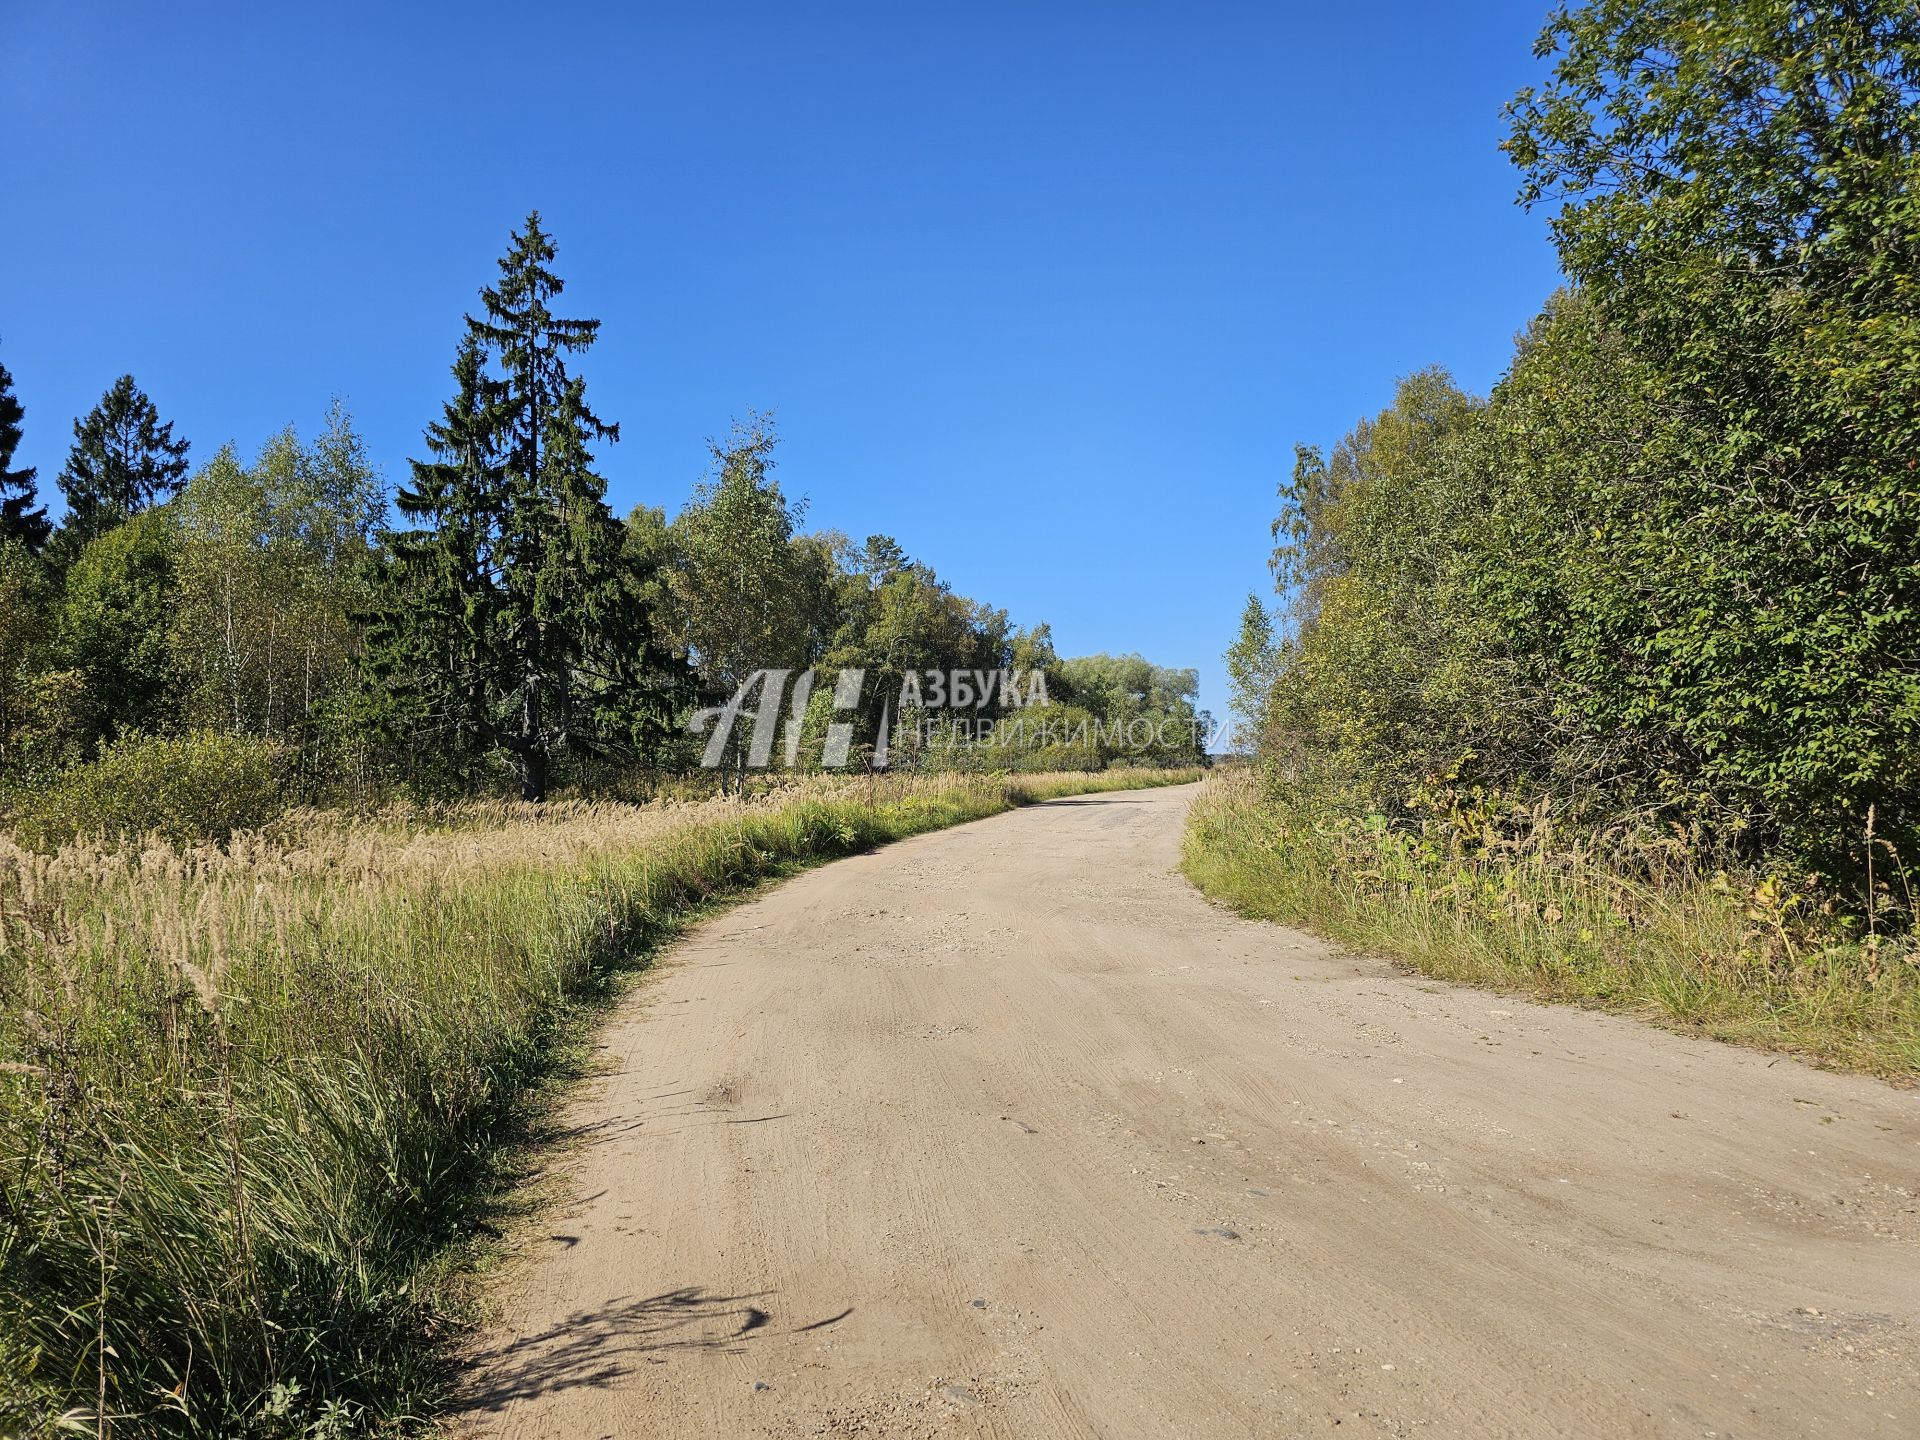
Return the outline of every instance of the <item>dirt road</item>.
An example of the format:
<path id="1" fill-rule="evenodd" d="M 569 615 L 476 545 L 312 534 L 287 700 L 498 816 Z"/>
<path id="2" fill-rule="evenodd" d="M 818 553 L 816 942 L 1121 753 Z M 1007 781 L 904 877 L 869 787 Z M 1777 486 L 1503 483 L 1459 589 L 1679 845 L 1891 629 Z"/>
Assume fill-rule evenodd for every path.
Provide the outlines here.
<path id="1" fill-rule="evenodd" d="M 606 1073 L 579 1097 L 570 1204 L 550 1213 L 511 1276 L 505 1318 L 473 1372 L 475 1428 L 500 1437 L 997 1436 L 1005 1437 L 1494 1436 L 1920 1436 L 1920 1098 L 1602 1015 L 1435 984 L 1209 908 L 1173 871 L 1188 791 L 1146 791 L 1063 800 L 902 844 L 805 875 L 703 927 L 604 1033 Z"/>

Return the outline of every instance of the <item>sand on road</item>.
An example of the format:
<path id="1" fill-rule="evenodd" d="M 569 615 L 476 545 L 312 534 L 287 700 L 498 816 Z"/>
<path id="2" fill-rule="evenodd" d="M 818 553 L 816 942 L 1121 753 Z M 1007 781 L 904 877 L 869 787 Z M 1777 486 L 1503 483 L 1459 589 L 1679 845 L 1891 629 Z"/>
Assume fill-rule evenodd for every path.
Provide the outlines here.
<path id="1" fill-rule="evenodd" d="M 1912 1093 L 1590 1012 L 1438 984 L 1212 908 L 1175 873 L 1188 789 L 1069 798 L 909 841 L 805 874 L 709 922 L 676 948 L 601 1033 L 603 1069 L 572 1101 L 566 1200 L 544 1213 L 503 1283 L 500 1321 L 474 1355 L 467 1420 L 478 1433 L 521 1440 L 692 1437 L 1807 1436 L 1920 1436 L 1920 1103 Z"/>

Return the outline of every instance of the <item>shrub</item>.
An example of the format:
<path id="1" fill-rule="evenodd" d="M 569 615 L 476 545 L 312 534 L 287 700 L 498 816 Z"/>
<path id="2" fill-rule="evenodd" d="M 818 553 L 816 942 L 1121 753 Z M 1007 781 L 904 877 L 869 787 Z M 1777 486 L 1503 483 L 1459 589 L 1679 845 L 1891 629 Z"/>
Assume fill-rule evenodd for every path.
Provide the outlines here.
<path id="1" fill-rule="evenodd" d="M 200 731 L 181 736 L 128 736 L 108 746 L 95 761 L 75 766 L 23 805 L 13 828 L 18 839 L 37 848 L 51 848 L 79 836 L 120 837 L 151 835 L 179 844 L 208 841 L 223 843 L 237 830 L 260 827 L 283 809 L 278 746 L 264 739 Z"/>

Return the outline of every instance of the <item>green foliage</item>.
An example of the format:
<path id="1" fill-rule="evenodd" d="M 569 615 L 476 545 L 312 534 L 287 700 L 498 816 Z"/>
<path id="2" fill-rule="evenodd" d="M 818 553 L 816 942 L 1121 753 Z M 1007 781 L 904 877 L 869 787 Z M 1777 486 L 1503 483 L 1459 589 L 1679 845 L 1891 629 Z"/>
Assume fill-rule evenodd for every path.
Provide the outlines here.
<path id="1" fill-rule="evenodd" d="M 1561 200 L 1553 232 L 1570 276 L 1607 299 L 1615 322 L 1686 370 L 1759 378 L 1772 339 L 1791 339 L 1798 300 L 1845 305 L 1861 315 L 1910 312 L 1920 234 L 1916 232 L 1915 164 L 1920 150 L 1920 12 L 1906 0 L 1859 0 L 1840 6 L 1799 0 L 1591 0 L 1554 11 L 1535 52 L 1556 62 L 1549 84 L 1523 90 L 1507 109 L 1512 129 L 1504 147 L 1524 175 L 1523 203 Z M 1742 335 L 1760 347 L 1729 354 L 1718 346 Z M 1771 303 L 1785 304 L 1784 327 L 1764 314 Z M 1710 295 L 1730 304 L 1713 310 L 1689 305 Z"/>
<path id="2" fill-rule="evenodd" d="M 997 748 L 986 756 L 1014 771 L 1104 772 L 1113 764 L 1120 747 L 1114 744 L 1103 717 L 1071 704 L 1051 703 L 1002 719 L 997 725 Z"/>
<path id="3" fill-rule="evenodd" d="M 854 716 L 834 712 L 832 683 L 818 685 L 805 699 L 796 748 L 800 764 L 819 764 L 830 724 L 852 723 L 854 763 L 910 769 L 1096 770 L 1123 758 L 1151 766 L 1189 766 L 1201 763 L 1208 717 L 1195 711 L 1196 672 L 1156 667 L 1138 656 L 1059 659 L 1047 626 L 1015 631 L 1006 612 L 959 594 L 889 536 L 873 535 L 857 546 L 839 532 L 796 533 L 801 516 L 771 475 L 774 432 L 756 416 L 713 449 L 716 470 L 672 524 L 644 506 L 628 518 L 629 546 L 664 559 L 668 609 L 676 642 L 694 656 L 707 697 L 723 703 L 762 669 L 861 670 L 865 680 Z M 735 730 L 729 763 L 744 767 L 752 734 L 750 709 Z M 1049 694 L 1078 699 L 1073 707 L 1043 704 Z M 1016 670 L 1019 694 L 1008 694 L 1002 677 Z"/>
<path id="4" fill-rule="evenodd" d="M 1676 757 L 1661 788 L 1716 792 L 1752 823 L 1755 839 L 1840 869 L 1869 821 L 1908 854 L 1920 837 L 1920 625 L 1920 490 L 1913 475 L 1920 423 L 1920 10 L 1887 0 L 1831 8 L 1787 0 L 1683 5 L 1597 0 L 1550 22 L 1540 50 L 1556 59 L 1552 83 L 1515 100 L 1509 151 L 1526 175 L 1525 200 L 1562 200 L 1554 225 L 1565 266 L 1633 357 L 1622 369 L 1658 451 L 1656 463 L 1632 464 L 1633 518 L 1625 527 L 1590 483 L 1578 495 L 1628 574 L 1596 602 L 1630 686 L 1598 681 L 1595 704 Z"/>
<path id="5" fill-rule="evenodd" d="M 692 660 L 704 699 L 723 706 L 759 670 L 801 669 L 815 661 L 834 622 L 836 563 L 833 538 L 796 535 L 805 506 L 789 503 L 773 473 L 777 438 L 770 417 L 751 415 L 723 441 L 709 441 L 713 469 L 663 535 L 665 614 L 676 647 Z M 744 772 L 756 722 L 749 710 L 730 731 L 722 768 Z"/>
<path id="6" fill-rule="evenodd" d="M 1913 200 L 1920 148 L 1920 19 L 1910 6 L 1597 0 L 1555 14 L 1541 45 L 1556 61 L 1552 83 L 1515 101 L 1509 151 L 1526 172 L 1526 201 L 1561 201 L 1554 231 L 1576 290 L 1552 300 L 1521 342 L 1510 371 L 1482 406 L 1432 372 L 1403 381 L 1393 407 L 1355 430 L 1328 461 L 1305 451 L 1276 526 L 1276 567 L 1293 620 L 1262 715 L 1271 764 L 1341 807 L 1414 821 L 1436 793 L 1463 786 L 1524 799 L 1546 793 L 1598 824 L 1676 825 L 1722 852 L 1809 868 L 1854 893 L 1870 835 L 1908 861 L 1920 846 L 1920 376 L 1920 213 Z"/>
<path id="7" fill-rule="evenodd" d="M 201 728 L 274 739 L 290 751 L 290 779 L 306 794 L 324 791 L 348 758 L 326 716 L 360 641 L 352 616 L 362 604 L 366 556 L 382 505 L 379 483 L 343 410 L 334 406 L 322 436 L 307 446 L 290 429 L 269 442 L 251 466 L 224 447 L 172 501 L 149 506 L 105 528 L 68 558 L 60 592 L 38 591 L 48 641 L 26 649 L 15 663 L 16 712 L 33 716 L 23 732 L 32 738 L 12 782 L 30 786 L 121 734 Z M 67 527 L 60 539 L 78 544 L 80 527 Z"/>
<path id="8" fill-rule="evenodd" d="M 181 845 L 197 842 L 224 843 L 235 831 L 260 827 L 284 808 L 280 750 L 270 740 L 198 730 L 177 736 L 128 735 L 106 746 L 97 759 L 69 769 L 22 808 L 13 829 L 23 843 L 47 849 L 80 837 L 119 838 L 152 837 Z"/>
<path id="9" fill-rule="evenodd" d="M 1303 448 L 1283 497 L 1285 508 L 1275 527 L 1274 570 L 1290 600 L 1291 632 L 1279 646 L 1253 633 L 1250 651 L 1236 661 L 1256 684 L 1269 675 L 1272 685 L 1263 702 L 1245 698 L 1262 720 L 1264 745 L 1298 785 L 1318 787 L 1363 810 L 1395 806 L 1425 775 L 1448 766 L 1471 745 L 1490 708 L 1473 623 L 1460 604 L 1461 538 L 1476 528 L 1487 501 L 1485 484 L 1453 463 L 1449 445 L 1473 424 L 1480 408 L 1442 372 L 1430 369 L 1401 381 L 1393 406 L 1355 428 L 1328 457 Z"/>
<path id="10" fill-rule="evenodd" d="M 64 661 L 81 679 L 84 694 L 82 744 L 87 747 L 125 732 L 171 727 L 178 715 L 179 683 L 169 643 L 179 594 L 177 523 L 171 511 L 151 510 L 101 536 L 82 550 L 67 573 L 60 619 L 60 644 Z"/>
<path id="11" fill-rule="evenodd" d="M 0 537 L 0 786 L 18 782 L 28 767 L 32 733 L 39 715 L 39 678 L 48 668 L 53 611 L 53 589 L 43 564 L 18 537 Z"/>
<path id="12" fill-rule="evenodd" d="M 23 407 L 13 392 L 13 377 L 4 365 L 0 363 L 0 541 L 13 540 L 36 552 L 44 544 L 51 528 L 43 508 L 36 506 L 35 468 L 31 467 L 14 468 L 13 459 L 22 437 Z"/>
<path id="13" fill-rule="evenodd" d="M 1058 679 L 1065 695 L 1083 707 L 1112 719 L 1124 720 L 1142 714 L 1193 713 L 1193 704 L 1198 692 L 1198 671 L 1157 666 L 1137 654 L 1116 656 L 1103 654 L 1068 659 L 1058 664 Z"/>
<path id="14" fill-rule="evenodd" d="M 1225 655 L 1232 712 L 1241 718 L 1233 737 L 1236 749 L 1245 754 L 1257 751 L 1267 727 L 1267 710 L 1280 676 L 1281 650 L 1272 612 L 1259 595 L 1250 593 L 1243 611 L 1239 632 Z"/>
<path id="15" fill-rule="evenodd" d="M 367 603 L 366 562 L 385 508 L 380 483 L 342 406 L 333 405 L 321 436 L 306 446 L 290 428 L 269 440 L 251 466 L 226 447 L 195 475 L 168 510 L 177 529 L 178 596 L 167 648 L 181 685 L 180 714 L 186 725 L 275 738 L 293 749 L 304 787 L 320 788 L 328 765 L 340 759 L 325 724 L 326 707 L 348 682 L 359 641 L 354 615 Z"/>
<path id="16" fill-rule="evenodd" d="M 174 438 L 171 422 L 161 423 L 155 405 L 129 374 L 120 376 L 88 414 L 74 422 L 74 442 L 58 481 L 69 509 L 61 528 L 63 548 L 71 552 L 149 507 L 169 499 L 188 472 L 188 441 Z"/>
<path id="17" fill-rule="evenodd" d="M 484 318 L 470 318 L 454 367 L 456 394 L 427 436 L 434 460 L 414 462 L 412 485 L 396 495 L 397 507 L 417 528 L 392 535 L 376 571 L 377 601 L 370 607 L 363 693 L 351 712 L 397 749 L 440 748 L 472 775 L 491 752 L 504 751 L 517 766 L 523 798 L 544 798 L 556 756 L 650 758 L 658 754 L 679 705 L 682 671 L 658 642 L 649 598 L 658 589 L 634 561 L 643 556 L 608 510 L 589 446 L 618 436 L 587 407 L 583 382 L 568 372 L 565 357 L 591 347 L 600 322 L 556 317 L 549 307 L 565 284 L 549 267 L 557 252 L 535 213 L 514 236 L 497 285 L 483 290 Z"/>
<path id="18" fill-rule="evenodd" d="M 725 442 L 709 442 L 715 473 L 700 485 L 672 526 L 673 563 L 668 585 L 673 598 L 676 635 L 694 659 L 709 694 L 725 699 L 758 668 L 803 666 L 809 659 L 807 614 L 796 602 L 801 559 L 793 543 L 801 512 L 787 501 L 772 473 L 777 437 L 767 417 L 751 416 Z"/>
<path id="19" fill-rule="evenodd" d="M 1205 748 L 1212 729 L 1211 716 L 1197 708 L 1198 674 L 1194 669 L 1161 667 L 1136 654 L 1115 655 L 1102 654 L 1061 660 L 1049 680 L 1049 696 L 1095 718 L 1095 749 L 1105 765 L 1129 763 L 1145 767 L 1204 765 Z M 1017 719 L 1046 733 L 1046 716 L 1022 709 Z"/>
<path id="20" fill-rule="evenodd" d="M 908 731 L 923 720 L 945 714 L 952 718 L 991 716 L 999 711 L 937 700 L 918 683 L 929 670 L 941 674 L 996 670 L 1009 663 L 1007 615 L 957 593 L 923 562 L 908 562 L 884 537 L 873 537 L 853 578 L 851 612 L 856 624 L 845 628 L 829 659 L 836 664 L 860 666 L 867 672 L 867 712 L 862 738 L 875 738 L 883 714 Z"/>
<path id="21" fill-rule="evenodd" d="M 1187 839 L 1187 873 L 1236 908 L 1392 954 L 1426 973 L 1617 1006 L 1688 1027 L 1902 1077 L 1920 1072 L 1920 979 L 1908 877 L 1920 850 L 1920 357 L 1920 10 L 1877 0 L 1835 8 L 1778 0 L 1595 0 L 1556 11 L 1539 45 L 1554 78 L 1514 101 L 1508 151 L 1526 174 L 1524 202 L 1560 201 L 1553 230 L 1574 289 L 1550 300 L 1484 405 L 1432 371 L 1402 381 L 1392 405 L 1325 457 L 1303 449 L 1277 524 L 1274 566 L 1289 622 L 1277 640 L 1256 597 L 1229 660 L 1239 711 L 1258 725 L 1257 765 L 1202 797 Z"/>

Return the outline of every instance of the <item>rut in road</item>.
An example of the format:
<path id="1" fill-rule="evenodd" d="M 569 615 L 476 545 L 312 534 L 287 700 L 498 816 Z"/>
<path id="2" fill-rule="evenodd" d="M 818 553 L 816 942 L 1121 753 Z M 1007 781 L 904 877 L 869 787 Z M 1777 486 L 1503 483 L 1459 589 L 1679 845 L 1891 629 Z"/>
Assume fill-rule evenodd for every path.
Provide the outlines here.
<path id="1" fill-rule="evenodd" d="M 1211 908 L 1174 872 L 1189 789 L 1062 799 L 811 871 L 706 925 L 675 950 L 603 1033 L 605 1070 L 573 1102 L 572 1202 L 547 1215 L 506 1281 L 502 1320 L 475 1356 L 467 1417 L 481 1434 L 504 1437 L 1095 1436 L 1912 1436 L 1920 1433 L 1920 1119 L 1913 1094 L 1598 1014 L 1437 984 Z"/>

